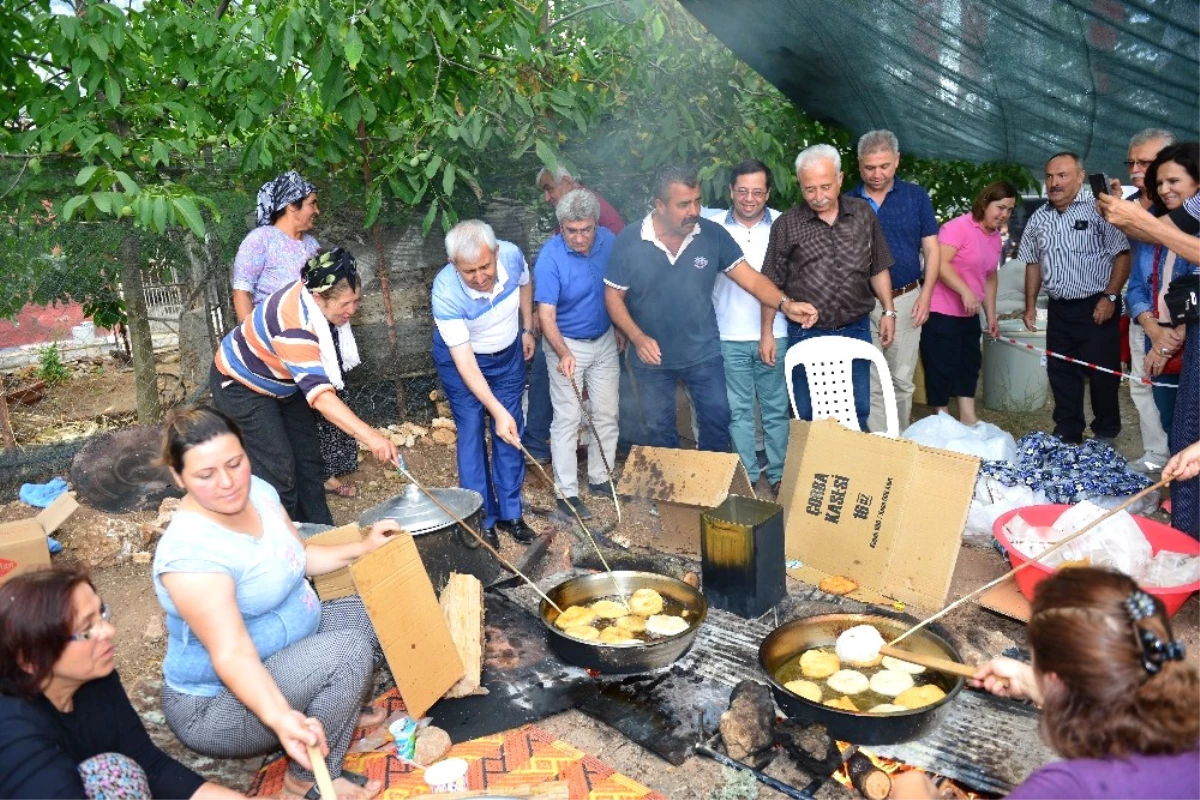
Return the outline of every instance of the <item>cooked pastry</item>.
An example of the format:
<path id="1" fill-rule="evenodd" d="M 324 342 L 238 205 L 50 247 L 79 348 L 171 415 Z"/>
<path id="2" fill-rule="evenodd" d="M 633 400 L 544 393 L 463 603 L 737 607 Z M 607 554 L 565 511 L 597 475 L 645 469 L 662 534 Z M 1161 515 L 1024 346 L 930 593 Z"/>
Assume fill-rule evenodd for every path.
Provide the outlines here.
<path id="1" fill-rule="evenodd" d="M 555 625 L 564 631 L 568 628 L 579 625 L 589 625 L 596 620 L 597 616 L 596 612 L 589 608 L 581 606 L 570 606 L 559 615 L 555 621 Z"/>
<path id="2" fill-rule="evenodd" d="M 861 693 L 870 688 L 870 680 L 860 672 L 853 670 L 842 669 L 830 676 L 826 682 L 829 687 L 837 693 L 845 695 L 852 695 Z"/>
<path id="3" fill-rule="evenodd" d="M 859 625 L 851 628 L 839 635 L 836 641 L 835 650 L 843 665 L 858 668 L 867 668 L 881 664 L 880 648 L 886 643 L 876 627 L 869 625 Z"/>
<path id="4" fill-rule="evenodd" d="M 923 666 L 891 657 L 886 655 L 882 657 L 882 665 L 885 669 L 889 670 L 909 673 L 914 675 L 924 673 L 927 669 Z"/>
<path id="5" fill-rule="evenodd" d="M 822 650 L 813 649 L 802 654 L 799 664 L 803 675 L 808 678 L 817 679 L 824 679 L 838 671 L 841 667 L 840 659 L 833 653 Z"/>
<path id="6" fill-rule="evenodd" d="M 648 588 L 643 588 L 635 591 L 629 598 L 629 609 L 634 614 L 647 617 L 660 614 L 664 605 L 663 597 L 656 591 Z"/>
<path id="7" fill-rule="evenodd" d="M 792 693 L 812 702 L 818 703 L 822 701 L 822 692 L 820 686 L 812 681 L 800 679 L 785 683 L 783 687 Z"/>
<path id="8" fill-rule="evenodd" d="M 638 615 L 626 615 L 617 619 L 615 623 L 617 626 L 631 633 L 643 633 L 646 629 L 646 618 Z"/>
<path id="9" fill-rule="evenodd" d="M 871 677 L 869 682 L 871 690 L 881 695 L 889 697 L 894 697 L 913 687 L 914 683 L 912 676 L 906 672 L 885 669 L 878 672 Z"/>
<path id="10" fill-rule="evenodd" d="M 622 603 L 610 600 L 601 600 L 592 604 L 590 607 L 599 617 L 606 619 L 615 619 L 626 615 L 628 611 Z"/>
<path id="11" fill-rule="evenodd" d="M 843 595 L 848 594 L 858 588 L 858 584 L 853 580 L 843 576 L 832 576 L 824 579 L 819 582 L 818 587 L 821 591 L 835 595 Z"/>
<path id="12" fill-rule="evenodd" d="M 843 696 L 835 699 L 824 701 L 824 705 L 831 707 L 849 711 L 857 712 L 859 709 L 851 699 L 847 696 Z"/>
<path id="13" fill-rule="evenodd" d="M 594 627 L 590 625 L 575 625 L 564 630 L 565 634 L 571 637 L 587 641 L 593 641 L 600 638 L 600 632 Z"/>
<path id="14" fill-rule="evenodd" d="M 627 631 L 615 625 L 606 628 L 600 631 L 599 640 L 601 642 L 612 644 L 637 641 L 637 638 Z"/>
<path id="15" fill-rule="evenodd" d="M 672 615 L 655 614 L 648 618 L 646 624 L 646 632 L 654 636 L 662 637 L 675 635 L 686 631 L 689 627 L 689 623 L 681 617 Z"/>
<path id="16" fill-rule="evenodd" d="M 870 709 L 869 712 L 875 714 L 883 714 L 909 710 L 905 707 L 896 704 L 886 703 L 884 704 L 880 704 Z"/>
<path id="17" fill-rule="evenodd" d="M 896 696 L 895 703 L 909 709 L 918 708 L 936 703 L 945 696 L 945 692 L 939 687 L 933 684 L 916 686 L 905 691 Z"/>

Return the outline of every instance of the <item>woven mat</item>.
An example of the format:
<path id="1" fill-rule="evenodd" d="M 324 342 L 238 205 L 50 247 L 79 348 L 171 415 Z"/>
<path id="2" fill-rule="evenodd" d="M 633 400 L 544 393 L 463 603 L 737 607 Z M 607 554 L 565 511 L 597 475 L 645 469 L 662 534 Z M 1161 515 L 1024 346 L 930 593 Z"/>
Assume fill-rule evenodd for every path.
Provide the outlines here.
<path id="1" fill-rule="evenodd" d="M 468 789 L 488 789 L 501 795 L 506 787 L 541 784 L 558 781 L 566 782 L 572 800 L 667 800 L 664 796 L 617 772 L 613 767 L 532 725 L 522 727 L 454 745 L 446 756 L 462 758 L 468 762 Z M 342 768 L 382 781 L 385 787 L 378 796 L 384 800 L 400 800 L 429 793 L 430 789 L 424 780 L 424 770 L 404 764 L 393 755 L 378 751 L 365 753 L 348 753 Z M 281 791 L 288 760 L 281 753 L 267 758 L 248 791 L 249 796 L 277 796 Z M 372 705 L 385 708 L 390 715 L 405 706 L 394 688 L 376 700 Z"/>

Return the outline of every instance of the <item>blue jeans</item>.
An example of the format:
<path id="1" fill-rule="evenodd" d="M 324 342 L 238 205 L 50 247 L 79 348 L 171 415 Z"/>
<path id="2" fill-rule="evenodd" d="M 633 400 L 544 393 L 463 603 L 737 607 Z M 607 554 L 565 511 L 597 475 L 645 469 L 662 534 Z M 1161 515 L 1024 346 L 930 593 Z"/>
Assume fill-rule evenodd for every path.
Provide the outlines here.
<path id="1" fill-rule="evenodd" d="M 545 355 L 539 343 L 529 364 L 528 375 L 528 385 L 529 389 L 526 425 L 522 438 L 522 443 L 532 456 L 538 459 L 549 460 L 551 456 L 550 445 L 550 431 L 553 413 L 550 397 L 549 380 Z"/>
<path id="2" fill-rule="evenodd" d="M 762 420 L 764 447 L 767 458 L 767 479 L 772 484 L 781 481 L 788 440 L 789 410 L 784 371 L 784 355 L 788 344 L 785 338 L 776 338 L 777 354 L 775 367 L 767 366 L 759 356 L 759 341 L 721 341 L 731 416 L 730 433 L 733 445 L 747 471 L 752 483 L 758 480 L 760 472 L 755 443 L 755 404 L 759 406 Z"/>
<path id="3" fill-rule="evenodd" d="M 721 356 L 687 368 L 677 369 L 643 366 L 635 357 L 631 357 L 632 370 L 646 425 L 644 440 L 630 443 L 660 447 L 679 448 L 676 412 L 677 384 L 681 379 L 690 392 L 695 408 L 699 431 L 698 450 L 730 452 L 730 411 L 726 386 L 723 360 Z"/>
<path id="4" fill-rule="evenodd" d="M 1152 386 L 1152 393 L 1160 418 L 1160 422 L 1164 431 L 1169 435 L 1172 429 L 1178 392 L 1178 388 L 1172 388 Z M 1157 383 L 1171 383 L 1178 387 L 1179 383 L 1179 374 L 1154 376 L 1153 381 Z"/>
<path id="5" fill-rule="evenodd" d="M 804 340 L 824 336 L 843 336 L 872 343 L 869 316 L 865 316 L 861 319 L 838 329 L 803 328 L 798 324 L 788 320 L 789 348 Z M 867 432 L 870 409 L 870 362 L 863 360 L 855 360 L 852 365 L 852 383 L 855 399 L 855 407 L 861 431 Z M 805 369 L 798 365 L 794 371 L 792 376 L 797 414 L 800 419 L 812 420 L 812 410 Z"/>

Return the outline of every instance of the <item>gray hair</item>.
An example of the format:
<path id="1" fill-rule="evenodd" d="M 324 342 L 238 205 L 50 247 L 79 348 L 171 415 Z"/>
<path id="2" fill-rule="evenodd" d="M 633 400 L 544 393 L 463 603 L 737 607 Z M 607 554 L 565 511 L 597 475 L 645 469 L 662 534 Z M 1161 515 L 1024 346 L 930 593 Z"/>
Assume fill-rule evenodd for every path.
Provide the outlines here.
<path id="1" fill-rule="evenodd" d="M 666 203 L 670 196 L 669 187 L 674 184 L 680 184 L 690 189 L 699 186 L 699 180 L 697 172 L 689 166 L 676 164 L 662 167 L 656 174 L 653 186 L 653 199 Z"/>
<path id="2" fill-rule="evenodd" d="M 860 137 L 857 146 L 857 154 L 859 159 L 876 152 L 885 151 L 899 154 L 899 145 L 897 137 L 889 130 L 881 129 L 867 132 Z"/>
<path id="3" fill-rule="evenodd" d="M 535 183 L 540 182 L 543 177 L 550 177 L 554 183 L 558 183 L 565 179 L 574 179 L 575 177 L 560 161 L 552 171 L 543 166 L 539 171 L 535 179 Z"/>
<path id="4" fill-rule="evenodd" d="M 1163 129 L 1155 128 L 1147 128 L 1138 132 L 1131 137 L 1129 144 L 1129 148 L 1139 147 L 1155 140 L 1163 140 L 1163 147 L 1175 144 L 1176 138 L 1172 133 Z"/>
<path id="5" fill-rule="evenodd" d="M 586 189 L 576 189 L 569 192 L 560 199 L 555 208 L 555 214 L 560 224 L 571 221 L 592 220 L 598 220 L 600 213 L 599 204 L 594 194 Z"/>
<path id="6" fill-rule="evenodd" d="M 456 263 L 460 258 L 477 259 L 484 246 L 493 252 L 497 250 L 498 244 L 495 234 L 491 226 L 481 220 L 473 219 L 463 221 L 454 226 L 447 234 L 445 238 L 445 246 L 448 259 L 451 263 Z"/>
<path id="7" fill-rule="evenodd" d="M 827 144 L 817 144 L 804 149 L 798 155 L 795 162 L 795 169 L 797 176 L 803 170 L 817 161 L 825 160 L 832 162 L 835 172 L 841 172 L 841 159 L 837 149 Z"/>

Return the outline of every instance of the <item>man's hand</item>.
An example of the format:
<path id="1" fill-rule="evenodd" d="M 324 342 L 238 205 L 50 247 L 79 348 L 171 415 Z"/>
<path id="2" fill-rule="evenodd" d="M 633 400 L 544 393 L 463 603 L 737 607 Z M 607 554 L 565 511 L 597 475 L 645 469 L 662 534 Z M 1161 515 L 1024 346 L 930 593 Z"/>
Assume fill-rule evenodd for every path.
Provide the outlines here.
<path id="1" fill-rule="evenodd" d="M 638 357 L 644 364 L 657 366 L 661 364 L 661 350 L 656 340 L 648 336 L 643 336 L 640 341 L 636 342 L 636 352 Z"/>
<path id="2" fill-rule="evenodd" d="M 532 359 L 534 355 L 536 346 L 536 337 L 531 333 L 527 332 L 523 332 L 521 336 L 523 356 L 524 360 L 528 361 Z"/>
<path id="3" fill-rule="evenodd" d="M 520 449 L 520 435 L 515 420 L 507 410 L 501 409 L 500 414 L 494 416 L 495 433 L 501 440 L 514 447 Z"/>
<path id="4" fill-rule="evenodd" d="M 759 351 L 760 357 L 764 364 L 770 367 L 774 367 L 776 363 L 777 347 L 775 338 L 772 332 L 763 332 L 760 338 L 760 346 Z"/>
<path id="5" fill-rule="evenodd" d="M 810 328 L 818 322 L 819 314 L 816 308 L 810 303 L 802 301 L 790 301 L 784 304 L 783 311 L 786 317 L 792 321 L 797 323 L 806 329 Z"/>
<path id="6" fill-rule="evenodd" d="M 540 315 L 535 308 L 530 327 L 533 333 L 535 338 L 540 337 L 542 332 L 542 329 Z"/>
<path id="7" fill-rule="evenodd" d="M 624 353 L 628 341 L 626 336 L 618 329 L 617 330 L 614 325 L 614 330 L 617 348 L 619 353 Z"/>
<path id="8" fill-rule="evenodd" d="M 1108 185 L 1110 193 L 1117 198 L 1123 198 L 1123 186 L 1120 178 L 1116 177 L 1110 177 Z"/>
<path id="9" fill-rule="evenodd" d="M 928 319 L 932 297 L 926 297 L 924 293 L 921 293 L 913 306 L 911 314 L 912 320 L 914 327 L 921 327 Z"/>
<path id="10" fill-rule="evenodd" d="M 1037 320 L 1037 309 L 1033 305 L 1025 309 L 1022 317 L 1024 324 L 1028 331 L 1033 332 L 1037 332 L 1036 322 Z"/>
<path id="11" fill-rule="evenodd" d="M 394 443 L 386 437 L 377 433 L 373 433 L 364 443 L 378 461 L 385 464 L 391 464 L 395 462 L 397 457 L 398 452 Z"/>
<path id="12" fill-rule="evenodd" d="M 972 316 L 977 315 L 980 307 L 980 299 L 967 287 L 960 295 L 961 302 L 965 311 Z"/>
<path id="13" fill-rule="evenodd" d="M 894 339 L 895 325 L 895 318 L 890 316 L 885 316 L 880 319 L 879 328 L 879 333 L 881 346 L 886 349 L 891 345 Z"/>
<path id="14" fill-rule="evenodd" d="M 558 371 L 569 379 L 573 379 L 576 365 L 575 357 L 569 351 L 566 355 L 561 357 L 559 362 Z"/>
<path id="15" fill-rule="evenodd" d="M 1106 297 L 1101 297 L 1094 308 L 1093 315 L 1094 324 L 1099 325 L 1103 324 L 1112 318 L 1117 305 Z"/>
<path id="16" fill-rule="evenodd" d="M 1097 200 L 1098 209 L 1104 219 L 1127 235 L 1143 241 L 1153 242 L 1152 226 L 1155 221 L 1154 217 L 1136 201 L 1124 200 L 1118 196 L 1102 195 Z"/>

